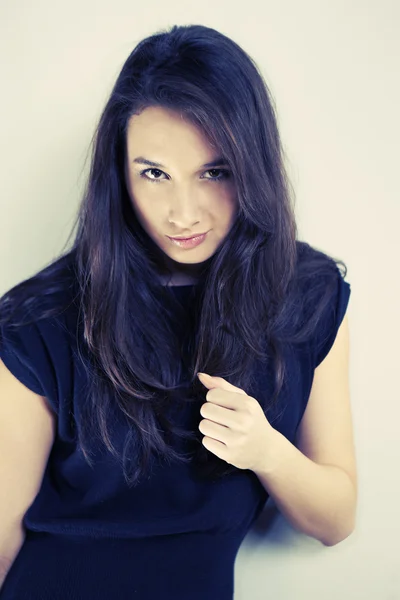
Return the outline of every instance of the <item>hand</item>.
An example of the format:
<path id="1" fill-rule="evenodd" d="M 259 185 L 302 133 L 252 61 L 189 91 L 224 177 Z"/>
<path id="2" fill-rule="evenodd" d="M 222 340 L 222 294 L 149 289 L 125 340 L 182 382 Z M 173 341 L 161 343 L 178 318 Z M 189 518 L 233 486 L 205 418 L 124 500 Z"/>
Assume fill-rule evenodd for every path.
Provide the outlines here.
<path id="1" fill-rule="evenodd" d="M 264 467 L 268 457 L 268 450 L 271 444 L 274 430 L 267 419 L 258 401 L 252 397 L 247 395 L 243 390 L 231 384 L 221 377 L 198 373 L 198 377 L 202 384 L 209 389 L 206 395 L 207 402 L 201 406 L 200 413 L 204 418 L 199 424 L 199 429 L 204 435 L 202 442 L 205 447 L 220 458 L 240 469 L 248 469 L 256 471 Z"/>

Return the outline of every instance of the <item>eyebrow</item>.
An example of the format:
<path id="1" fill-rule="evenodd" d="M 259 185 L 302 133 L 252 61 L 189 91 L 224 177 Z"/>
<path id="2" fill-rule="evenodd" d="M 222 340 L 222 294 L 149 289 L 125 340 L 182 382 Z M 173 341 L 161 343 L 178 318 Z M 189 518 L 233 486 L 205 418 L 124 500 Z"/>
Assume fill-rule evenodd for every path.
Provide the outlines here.
<path id="1" fill-rule="evenodd" d="M 152 161 L 141 156 L 140 156 L 132 160 L 133 163 L 142 164 L 158 168 L 167 168 L 167 167 L 157 162 Z M 206 163 L 199 168 L 212 168 L 218 166 L 229 166 L 227 160 L 223 157 L 218 157 L 218 158 L 208 163 Z"/>

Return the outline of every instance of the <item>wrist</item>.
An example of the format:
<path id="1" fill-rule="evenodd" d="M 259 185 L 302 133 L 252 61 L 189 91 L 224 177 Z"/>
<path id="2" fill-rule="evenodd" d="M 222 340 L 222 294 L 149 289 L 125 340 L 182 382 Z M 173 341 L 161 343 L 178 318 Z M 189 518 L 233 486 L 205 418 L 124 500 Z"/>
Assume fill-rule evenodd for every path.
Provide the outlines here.
<path id="1" fill-rule="evenodd" d="M 258 464 L 253 470 L 256 475 L 260 474 L 267 475 L 276 471 L 279 467 L 280 462 L 282 458 L 282 444 L 287 440 L 278 430 L 269 425 L 266 432 L 265 443 L 260 453 L 260 458 Z"/>

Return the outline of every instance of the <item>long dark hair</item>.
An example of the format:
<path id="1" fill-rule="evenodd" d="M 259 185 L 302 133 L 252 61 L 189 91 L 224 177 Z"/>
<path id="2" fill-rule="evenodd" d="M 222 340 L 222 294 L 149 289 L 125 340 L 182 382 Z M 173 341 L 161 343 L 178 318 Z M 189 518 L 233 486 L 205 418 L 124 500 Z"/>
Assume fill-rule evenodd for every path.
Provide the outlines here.
<path id="1" fill-rule="evenodd" d="M 35 320 L 54 315 L 62 306 L 45 307 L 44 299 L 60 297 L 59 290 L 71 289 L 82 320 L 84 346 L 90 359 L 83 360 L 90 385 L 83 421 L 78 429 L 78 442 L 89 465 L 93 465 L 89 443 L 97 436 L 113 455 L 120 458 L 126 482 L 134 486 L 146 470 L 154 452 L 169 460 L 188 462 L 192 459 L 177 452 L 168 443 L 171 434 L 194 440 L 198 461 L 208 465 L 208 474 L 219 477 L 236 469 L 203 448 L 200 431 L 185 431 L 167 418 L 167 405 L 181 392 L 184 360 L 189 377 L 183 401 L 204 403 L 206 390 L 195 375 L 200 371 L 223 377 L 249 393 L 253 380 L 255 360 L 274 360 L 275 390 L 263 407 L 267 417 L 277 407 L 285 377 L 284 344 L 300 343 L 310 337 L 334 291 L 337 262 L 343 264 L 297 240 L 293 192 L 285 169 L 275 107 L 266 83 L 253 61 L 240 46 L 220 32 L 201 25 L 171 27 L 141 41 L 128 57 L 117 79 L 93 137 L 90 173 L 74 227 L 78 224 L 73 246 L 33 277 L 15 286 L 1 298 L 0 307 L 8 316 L 19 305 L 35 311 Z M 192 308 L 193 326 L 184 349 L 176 334 L 182 314 L 168 287 L 157 284 L 161 257 L 158 247 L 142 229 L 132 209 L 123 175 L 128 118 L 150 106 L 173 108 L 205 132 L 208 138 L 228 161 L 234 179 L 239 205 L 238 216 L 225 240 L 206 263 Z M 117 452 L 109 433 L 110 416 L 116 407 L 129 425 L 122 456 Z M 319 297 L 317 309 L 303 322 L 304 308 Z"/>

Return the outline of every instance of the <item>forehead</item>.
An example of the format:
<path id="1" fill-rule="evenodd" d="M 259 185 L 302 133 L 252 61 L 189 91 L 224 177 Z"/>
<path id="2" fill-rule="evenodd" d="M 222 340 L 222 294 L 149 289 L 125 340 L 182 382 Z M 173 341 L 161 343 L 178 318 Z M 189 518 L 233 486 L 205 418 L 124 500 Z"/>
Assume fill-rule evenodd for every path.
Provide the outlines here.
<path id="1" fill-rule="evenodd" d="M 129 149 L 146 156 L 150 151 L 167 150 L 170 155 L 170 149 L 184 148 L 186 152 L 193 152 L 196 156 L 200 153 L 211 160 L 216 152 L 215 146 L 210 139 L 198 126 L 184 118 L 180 112 L 160 107 L 147 107 L 140 114 L 131 116 L 128 122 L 127 133 L 127 144 Z"/>

